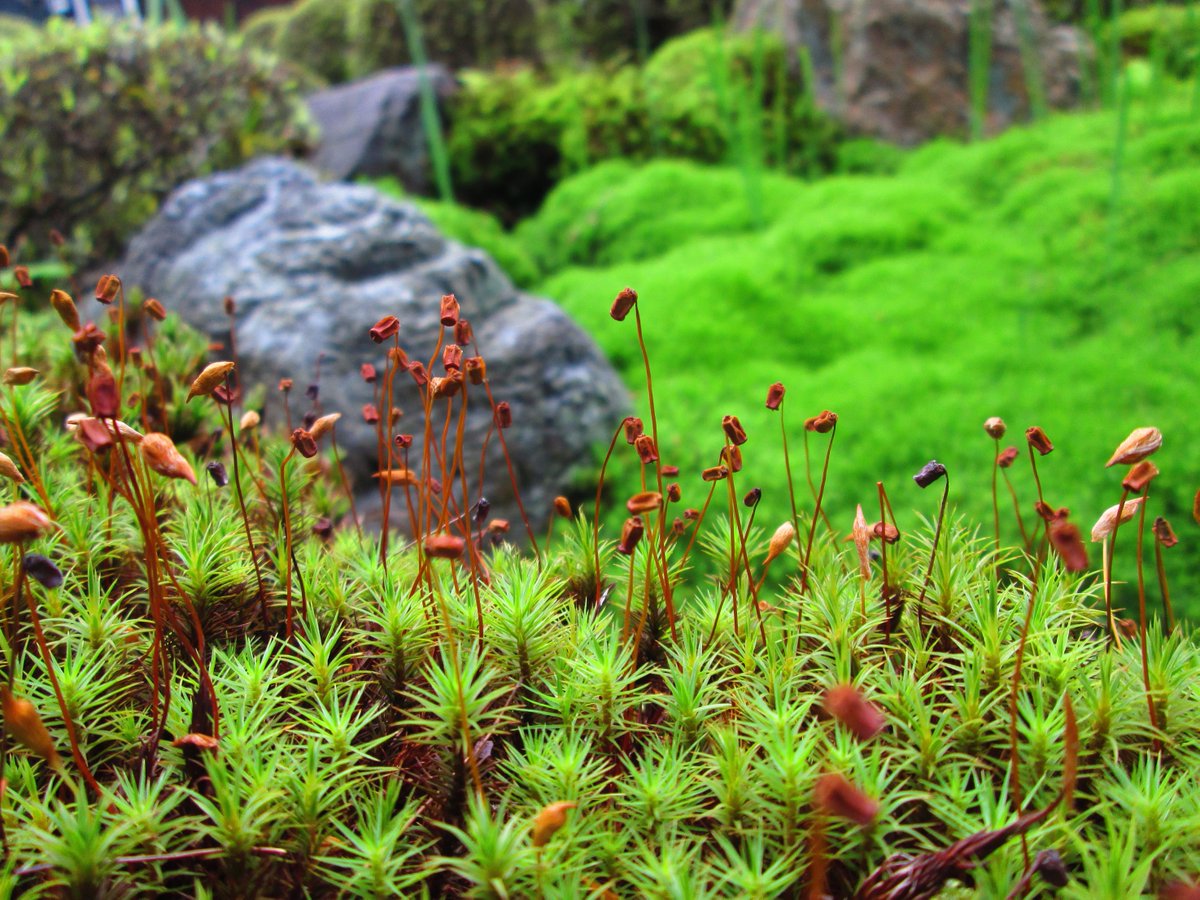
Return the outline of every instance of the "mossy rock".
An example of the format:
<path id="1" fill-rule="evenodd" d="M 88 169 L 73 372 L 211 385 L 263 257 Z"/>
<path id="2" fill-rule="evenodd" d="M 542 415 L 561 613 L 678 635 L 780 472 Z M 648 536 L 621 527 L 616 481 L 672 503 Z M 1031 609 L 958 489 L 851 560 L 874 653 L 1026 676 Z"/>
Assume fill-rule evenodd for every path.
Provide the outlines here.
<path id="1" fill-rule="evenodd" d="M 643 53 L 652 53 L 670 39 L 727 18 L 733 7 L 731 0 L 645 0 L 639 3 L 631 3 L 626 0 L 590 0 L 590 2 L 564 2 L 552 3 L 559 27 L 567 29 L 570 41 L 579 53 L 594 61 L 635 60 Z"/>
<path id="2" fill-rule="evenodd" d="M 1115 24 L 1123 54 L 1128 57 L 1148 57 L 1153 61 L 1160 61 L 1165 71 L 1177 77 L 1186 78 L 1194 73 L 1200 54 L 1200 10 L 1178 5 L 1164 5 L 1127 10 Z"/>
<path id="3" fill-rule="evenodd" d="M 348 3 L 344 0 L 304 0 L 292 9 L 279 29 L 274 47 L 280 56 L 314 73 L 329 83 L 340 83 L 353 76 L 348 62 L 349 48 L 347 21 Z"/>
<path id="4" fill-rule="evenodd" d="M 347 26 L 350 44 L 350 69 L 353 77 L 361 77 L 384 68 L 413 62 L 405 18 L 405 3 L 418 23 L 424 56 L 451 68 L 486 67 L 511 59 L 533 60 L 538 57 L 535 15 L 531 0 L 460 0 L 452 4 L 440 0 L 349 0 Z"/>

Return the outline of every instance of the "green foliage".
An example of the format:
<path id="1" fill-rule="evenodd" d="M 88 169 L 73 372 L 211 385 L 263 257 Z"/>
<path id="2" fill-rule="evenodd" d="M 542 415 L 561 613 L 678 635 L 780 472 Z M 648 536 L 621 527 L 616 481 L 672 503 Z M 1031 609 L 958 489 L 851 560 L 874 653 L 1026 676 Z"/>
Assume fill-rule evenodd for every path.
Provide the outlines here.
<path id="1" fill-rule="evenodd" d="M 281 58 L 312 72 L 330 83 L 339 83 L 351 77 L 350 42 L 347 14 L 348 4 L 339 0 L 304 0 L 283 12 L 281 20 L 274 25 L 275 34 L 273 48 Z M 251 17 L 243 28 L 249 29 L 256 21 Z"/>
<path id="2" fill-rule="evenodd" d="M 1096 572 L 1066 572 L 1057 553 L 1020 542 L 1007 513 L 993 536 L 987 484 L 993 450 L 977 423 L 994 412 L 1045 425 L 1059 445 L 1039 468 L 1048 503 L 1106 507 L 1121 473 L 1101 468 L 1113 445 L 1144 416 L 1167 432 L 1148 506 L 1169 513 L 1187 537 L 1192 334 L 1185 312 L 1197 290 L 1200 127 L 1165 103 L 1150 117 L 1132 106 L 1120 203 L 1113 202 L 1110 115 L 1058 120 L 967 149 L 941 143 L 905 157 L 895 177 L 840 177 L 813 184 L 767 175 L 757 218 L 746 212 L 740 173 L 679 162 L 601 167 L 564 187 L 541 221 L 553 282 L 635 373 L 642 356 L 608 319 L 609 283 L 644 277 L 636 318 L 659 376 L 656 431 L 663 462 L 684 464 L 657 515 L 652 465 L 614 487 L 639 489 L 644 531 L 635 548 L 579 513 L 548 536 L 536 561 L 503 544 L 455 476 L 475 459 L 449 437 L 457 396 L 412 429 L 446 435 L 405 487 L 430 525 L 391 544 L 347 521 L 313 530 L 317 514 L 336 516 L 342 501 L 328 459 L 293 460 L 280 487 L 290 437 L 262 423 L 232 448 L 211 397 L 185 398 L 204 343 L 177 323 L 130 316 L 127 334 L 87 360 L 62 324 L 21 289 L 2 306 L 0 360 L 38 369 L 32 383 L 0 385 L 0 419 L 20 481 L 5 462 L 0 523 L 0 676 L 6 684 L 3 825 L 8 844 L 0 891 L 82 897 L 192 891 L 198 896 L 752 897 L 854 895 L 872 873 L 916 857 L 925 873 L 965 837 L 989 844 L 969 860 L 977 893 L 1020 895 L 1033 851 L 1060 853 L 1072 897 L 1135 897 L 1194 876 L 1200 837 L 1200 657 L 1192 624 L 1169 631 L 1155 615 L 1110 639 Z M 61 424 L 104 362 L 120 381 L 124 443 L 110 447 L 104 425 Z M 170 432 L 188 464 L 241 459 L 240 488 L 168 476 L 146 431 Z M 799 535 L 765 538 L 786 506 L 773 437 L 785 411 L 797 470 Z M 904 533 L 885 545 L 853 510 L 875 519 L 875 478 L 886 478 Z M 834 454 L 822 517 L 806 491 L 802 455 Z M 935 452 L 950 474 L 928 493 L 896 485 Z M 780 412 L 754 412 L 781 371 L 791 390 Z M 973 517 L 931 520 L 942 485 Z M 733 471 L 708 485 L 695 472 L 723 449 Z M 828 401 L 841 415 L 836 432 L 799 421 Z M 749 434 L 738 468 L 727 445 L 740 432 L 724 414 L 739 414 Z M 1022 459 L 1010 473 L 1028 510 L 1033 493 Z M 1022 838 L 988 835 L 1037 810 Z M 1121 529 L 1117 562 L 1132 558 L 1133 522 Z M 12 499 L 37 503 L 53 526 Z"/>
<path id="3" fill-rule="evenodd" d="M 909 478 L 931 456 L 945 462 L 954 477 L 951 502 L 989 521 L 992 445 L 979 426 L 989 415 L 1002 415 L 1012 430 L 1005 442 L 1020 445 L 1024 427 L 1040 424 L 1062 448 L 1042 463 L 1048 503 L 1070 507 L 1083 530 L 1120 497 L 1120 477 L 1102 467 L 1117 442 L 1137 425 L 1155 424 L 1169 435 L 1158 463 L 1164 474 L 1154 488 L 1170 521 L 1186 528 L 1196 484 L 1188 450 L 1200 436 L 1187 399 L 1199 376 L 1189 297 L 1200 287 L 1197 265 L 1200 133 L 1182 96 L 1168 95 L 1154 114 L 1136 103 L 1131 110 L 1120 204 L 1112 208 L 1112 113 L 1066 116 L 971 148 L 939 142 L 906 157 L 895 177 L 833 177 L 810 185 L 766 175 L 760 231 L 739 189 L 741 173 L 678 162 L 606 163 L 561 184 L 517 233 L 550 276 L 538 290 L 557 299 L 601 344 L 634 387 L 645 380 L 632 328 L 610 321 L 607 299 L 626 283 L 637 289 L 653 371 L 663 460 L 691 473 L 718 462 L 721 412 L 737 410 L 753 440 L 743 449 L 752 480 L 765 491 L 758 520 L 774 524 L 789 517 L 778 416 L 761 408 L 768 384 L 782 380 L 790 390 L 787 421 L 797 493 L 805 493 L 802 421 L 828 407 L 856 427 L 852 445 L 834 447 L 828 490 L 837 508 L 872 507 L 875 481 L 882 479 L 903 508 L 933 505 L 914 492 Z M 1197 558 L 1182 546 L 1164 553 L 1172 577 L 1189 579 Z M 1028 524 L 1033 487 L 1027 465 L 1010 470 Z M 1117 560 L 1118 581 L 1132 585 L 1131 554 Z M 826 439 L 809 434 L 817 475 Z M 616 496 L 639 490 L 632 466 Z M 1130 608 L 1134 588 L 1120 586 L 1121 605 Z M 699 506 L 704 494 L 685 491 L 684 505 Z"/>
<path id="4" fill-rule="evenodd" d="M 270 59 L 245 51 L 213 29 L 141 26 L 104 20 L 82 29 L 65 22 L 50 23 L 34 43 L 0 54 L 0 137 L 5 149 L 0 165 L 0 192 L 6 199 L 0 214 L 0 240 L 12 247 L 20 240 L 28 241 L 27 258 L 47 249 L 47 234 L 54 227 L 69 237 L 76 257 L 94 258 L 119 254 L 125 239 L 153 213 L 162 196 L 186 179 L 237 164 L 259 153 L 280 152 L 303 144 L 308 136 L 296 80 Z"/>
<path id="5" fill-rule="evenodd" d="M 512 58 L 532 59 L 537 57 L 533 0 L 459 0 L 449 3 L 438 0 L 303 0 L 289 8 L 265 10 L 246 19 L 241 31 L 248 39 L 253 35 L 294 65 L 302 66 L 332 84 L 370 75 L 378 70 L 411 63 L 410 38 L 405 22 L 406 3 L 417 23 L 427 59 L 452 67 L 490 66 Z"/>
<path id="6" fill-rule="evenodd" d="M 582 56 L 595 61 L 638 59 L 643 52 L 651 52 L 672 38 L 725 19 L 731 11 L 732 3 L 726 0 L 646 0 L 637 3 L 625 0 L 552 0 L 540 4 L 539 10 L 544 52 L 552 59 L 562 62 Z"/>
<path id="7" fill-rule="evenodd" d="M 22 17 L 0 14 L 0 53 L 9 52 L 10 48 L 28 45 L 36 41 L 38 37 L 38 28 Z"/>
<path id="8" fill-rule="evenodd" d="M 1055 22 L 1065 22 L 1087 24 L 1088 17 L 1093 12 L 1107 19 L 1111 17 L 1115 8 L 1126 10 L 1133 8 L 1151 6 L 1161 2 L 1161 0 L 1043 0 L 1041 5 L 1049 18 Z"/>
<path id="9" fill-rule="evenodd" d="M 567 114 L 550 103 L 537 75 L 530 69 L 521 68 L 492 74 L 463 73 L 462 86 L 453 100 L 447 146 L 456 198 L 467 205 L 486 208 L 508 224 L 533 209 L 559 178 L 563 162 L 560 140 Z"/>
<path id="10" fill-rule="evenodd" d="M 278 43 L 282 30 L 296 14 L 297 6 L 268 6 L 254 12 L 241 22 L 238 32 L 244 44 L 250 47 L 269 48 L 278 49 Z M 301 60 L 292 60 L 295 65 L 307 65 Z"/>
<path id="11" fill-rule="evenodd" d="M 819 174 L 836 166 L 837 127 L 814 106 L 798 76 L 788 70 L 782 45 L 777 38 L 761 33 L 727 36 L 717 29 L 704 29 L 666 43 L 643 67 L 630 66 L 585 68 L 546 80 L 529 68 L 468 74 L 451 110 L 452 125 L 448 143 L 456 195 L 464 202 L 493 210 L 507 224 L 533 210 L 556 181 L 599 161 L 613 159 L 644 160 L 666 155 L 712 162 L 729 160 L 751 169 L 768 163 L 798 174 Z"/>
<path id="12" fill-rule="evenodd" d="M 1195 73 L 1200 53 L 1200 11 L 1183 5 L 1166 5 L 1160 4 L 1126 10 L 1111 27 L 1116 29 L 1122 52 L 1127 56 L 1146 56 L 1160 60 L 1166 71 L 1176 77 L 1185 78 Z"/>

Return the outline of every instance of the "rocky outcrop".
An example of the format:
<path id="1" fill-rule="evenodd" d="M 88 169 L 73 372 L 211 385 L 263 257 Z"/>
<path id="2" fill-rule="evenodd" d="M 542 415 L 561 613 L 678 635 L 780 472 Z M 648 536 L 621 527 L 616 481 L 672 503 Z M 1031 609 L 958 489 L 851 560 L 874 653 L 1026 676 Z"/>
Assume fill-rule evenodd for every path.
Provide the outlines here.
<path id="1" fill-rule="evenodd" d="M 552 302 L 519 293 L 486 253 L 446 240 L 415 207 L 394 201 L 367 187 L 321 183 L 312 171 L 286 160 L 264 159 L 238 170 L 194 181 L 178 189 L 133 242 L 120 273 L 128 285 L 137 285 L 217 340 L 228 339 L 228 320 L 222 309 L 223 297 L 236 298 L 237 350 L 244 386 L 267 385 L 269 416 L 281 428 L 277 383 L 282 376 L 295 379 L 292 406 L 297 418 L 308 408 L 305 393 L 320 358 L 319 401 L 322 412 L 341 411 L 337 437 L 360 487 L 367 487 L 377 466 L 377 437 L 360 413 L 374 390 L 360 377 L 360 366 L 368 362 L 383 372 L 385 347 L 372 343 L 367 332 L 384 315 L 399 317 L 401 343 L 413 359 L 429 359 L 438 338 L 440 297 L 453 292 L 474 329 L 496 400 L 510 403 L 514 424 L 505 432 L 523 499 L 532 516 L 543 521 L 552 501 L 592 459 L 593 445 L 607 440 L 630 402 L 622 384 L 595 344 Z M 489 441 L 485 493 L 495 514 L 519 521 L 498 440 Z M 470 392 L 465 441 L 472 480 L 477 479 L 480 453 L 493 416 L 485 395 L 476 387 Z M 396 404 L 406 413 L 397 431 L 415 433 L 421 437 L 421 403 L 411 378 L 397 378 Z"/>
<path id="2" fill-rule="evenodd" d="M 971 0 L 740 0 L 733 16 L 735 27 L 763 26 L 779 33 L 795 54 L 804 47 L 812 63 L 818 100 L 855 132 L 910 145 L 938 135 L 963 135 L 968 129 L 970 102 L 969 73 Z M 1032 98 L 1040 92 L 1049 108 L 1066 108 L 1078 100 L 1080 89 L 1080 61 L 1087 44 L 1077 28 L 1050 25 L 1036 0 L 990 0 L 992 12 L 987 131 L 992 134 L 1029 117 Z"/>
<path id="3" fill-rule="evenodd" d="M 389 69 L 354 82 L 329 88 L 310 95 L 307 101 L 308 108 L 320 131 L 320 141 L 311 162 L 320 171 L 336 179 L 351 180 L 361 177 L 393 176 L 414 193 L 430 193 L 428 139 L 421 117 L 421 78 L 425 78 L 439 108 L 452 96 L 457 86 L 454 78 L 441 65 L 430 65 L 423 70 L 413 67 Z"/>

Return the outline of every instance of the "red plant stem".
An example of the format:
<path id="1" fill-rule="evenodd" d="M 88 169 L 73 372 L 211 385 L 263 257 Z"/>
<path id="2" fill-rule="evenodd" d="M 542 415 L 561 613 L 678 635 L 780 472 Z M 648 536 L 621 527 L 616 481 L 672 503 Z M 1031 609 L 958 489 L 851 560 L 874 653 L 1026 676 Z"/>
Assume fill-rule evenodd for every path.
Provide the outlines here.
<path id="1" fill-rule="evenodd" d="M 1116 537 L 1121 523 L 1121 518 L 1129 491 L 1126 487 L 1122 493 L 1117 509 L 1115 523 L 1109 541 L 1109 552 L 1104 574 L 1104 593 L 1107 619 L 1110 633 L 1110 644 L 1115 644 L 1119 649 L 1120 641 L 1116 628 L 1112 603 L 1112 571 L 1115 560 Z"/>
<path id="2" fill-rule="evenodd" d="M 593 519 L 592 547 L 596 586 L 595 603 L 599 607 L 603 584 L 603 577 L 600 571 L 599 552 L 599 519 L 600 505 L 606 469 L 618 439 L 623 430 L 623 421 L 615 430 L 602 462 L 597 482 Z"/>
<path id="3" fill-rule="evenodd" d="M 1034 603 L 1038 589 L 1038 572 L 1035 570 L 1030 589 L 1025 616 L 1016 652 L 1009 705 L 1010 727 L 1010 788 L 1014 811 L 1020 814 L 1022 801 L 1022 795 L 1019 772 L 1019 750 L 1017 716 L 1018 695 L 1024 651 L 1031 623 Z"/>
<path id="4" fill-rule="evenodd" d="M 18 311 L 17 306 L 20 298 L 12 300 L 13 316 L 11 326 L 11 366 L 15 367 L 18 363 Z"/>
<path id="5" fill-rule="evenodd" d="M 924 601 L 932 578 L 932 571 L 943 525 L 944 516 L 947 503 L 950 484 L 949 472 L 943 476 L 945 482 L 943 495 L 941 500 L 931 553 L 921 591 L 917 601 L 919 622 L 923 624 Z"/>
<path id="6" fill-rule="evenodd" d="M 255 570 L 256 580 L 264 628 L 268 625 L 269 620 L 266 594 L 246 506 L 239 475 L 238 452 L 236 440 L 236 430 L 233 418 L 232 405 L 227 405 L 226 410 L 229 425 L 233 470 L 233 481 L 238 499 L 250 556 Z"/>
<path id="7" fill-rule="evenodd" d="M 622 641 L 629 640 L 632 611 L 632 601 L 634 581 L 634 553 L 630 552 L 629 557 L 627 584 L 627 593 L 624 611 L 622 633 Z"/>
<path id="8" fill-rule="evenodd" d="M 53 507 L 40 475 L 35 457 L 30 448 L 25 436 L 14 403 L 13 414 L 10 418 L 0 406 L 0 422 L 8 433 L 11 439 L 16 438 L 12 445 L 24 474 L 35 489 L 44 508 L 50 516 L 54 518 Z M 10 395 L 14 388 L 10 387 Z"/>
<path id="9" fill-rule="evenodd" d="M 887 541 L 884 535 L 880 535 L 882 585 L 881 590 L 881 598 L 884 603 L 887 620 L 890 624 L 891 618 L 891 596 L 889 588 L 889 578 L 887 558 Z M 887 521 L 885 512 L 886 502 L 886 496 L 883 482 L 877 481 L 877 491 L 879 499 L 880 521 L 885 527 Z M 886 535 L 886 527 L 884 531 Z"/>
<path id="10" fill-rule="evenodd" d="M 1048 547 L 1048 522 L 1043 519 L 1042 526 L 1042 540 L 1034 557 L 1034 580 L 1037 581 L 1037 575 Z M 1044 496 L 1036 462 L 1036 455 L 1032 444 L 1027 444 L 1028 451 L 1039 503 L 1044 506 Z"/>
<path id="11" fill-rule="evenodd" d="M 80 749 L 76 729 L 54 669 L 52 657 L 44 634 L 33 598 L 29 591 L 24 593 L 34 631 L 35 639 L 44 663 L 48 677 L 56 697 L 67 733 L 73 759 L 84 780 L 95 796 L 101 796 L 102 792 Z M 18 572 L 13 605 L 19 603 L 22 591 L 24 570 L 22 565 Z M 20 546 L 18 551 L 20 560 L 24 560 L 24 547 Z"/>
<path id="12" fill-rule="evenodd" d="M 637 337 L 643 360 L 651 426 L 651 435 L 654 442 L 656 454 L 659 458 L 654 462 L 658 494 L 665 496 L 662 474 L 661 452 L 649 357 L 644 338 L 639 304 L 634 303 L 634 311 Z M 665 505 L 660 505 L 658 513 L 658 533 L 660 537 L 659 551 L 663 561 L 663 568 L 661 588 L 669 624 L 673 639 L 677 639 L 675 621 L 676 617 L 673 600 L 673 587 L 670 582 L 669 571 L 666 565 L 665 547 L 660 545 L 665 537 Z"/>
<path id="13" fill-rule="evenodd" d="M 808 896 L 809 900 L 822 900 L 827 896 L 826 887 L 828 862 L 827 857 L 827 844 L 825 822 L 825 818 L 820 812 L 814 815 L 813 829 L 810 836 L 810 856 L 811 860 L 810 879 Z"/>
<path id="14" fill-rule="evenodd" d="M 349 503 L 350 513 L 360 537 L 362 534 L 362 527 L 356 509 L 353 492 L 350 486 L 338 448 L 336 440 L 336 425 L 333 425 L 330 432 L 332 450 L 336 467 Z"/>
<path id="15" fill-rule="evenodd" d="M 153 515 L 153 501 L 144 497 L 128 447 L 115 419 L 111 419 L 111 426 L 118 450 L 116 454 L 124 464 L 128 480 L 128 488 L 124 495 L 132 508 L 143 536 L 147 576 L 147 593 L 154 630 L 151 673 L 154 687 L 151 702 L 153 727 L 152 732 L 157 736 L 166 720 L 170 702 L 170 678 L 168 660 L 163 648 L 164 622 L 164 605 L 157 570 L 157 557 L 154 538 L 147 517 Z M 159 701 L 159 692 L 165 696 L 160 714 Z M 163 680 L 160 684 L 160 666 Z"/>
<path id="16" fill-rule="evenodd" d="M 283 523 L 285 534 L 285 557 L 283 561 L 285 578 L 286 621 L 285 628 L 285 639 L 290 641 L 293 633 L 293 608 L 291 583 L 292 579 L 292 537 L 286 477 L 286 469 L 288 464 L 295 452 L 294 445 L 281 463 L 279 472 Z"/>
<path id="17" fill-rule="evenodd" d="M 479 584 L 482 567 L 475 545 L 471 538 L 470 506 L 466 470 L 462 452 L 465 439 L 465 428 L 468 405 L 467 388 L 465 382 L 461 388 L 462 398 L 456 430 L 455 448 L 449 477 L 443 482 L 443 489 L 446 493 L 448 501 L 453 499 L 452 485 L 455 473 L 459 473 L 463 493 L 462 500 L 466 512 L 455 517 L 462 524 L 466 539 L 466 549 L 470 566 L 470 582 L 476 607 L 478 624 L 478 639 L 482 648 L 484 637 L 484 619 Z M 452 400 L 447 401 L 447 421 L 448 423 Z"/>
<path id="18" fill-rule="evenodd" d="M 118 279 L 117 333 L 118 343 L 117 353 L 118 359 L 117 388 L 117 398 L 124 397 L 123 389 L 126 370 L 126 334 L 125 295 L 123 282 Z"/>
<path id="19" fill-rule="evenodd" d="M 1170 600 L 1168 585 L 1162 552 L 1162 543 L 1156 539 L 1155 544 L 1156 567 L 1164 609 L 1168 624 L 1168 633 L 1173 632 L 1177 626 Z"/>
<path id="20" fill-rule="evenodd" d="M 290 389 L 285 389 L 283 392 L 283 399 L 285 411 L 285 416 L 286 430 L 289 435 L 292 432 L 293 428 L 290 410 Z"/>
<path id="21" fill-rule="evenodd" d="M 801 572 L 801 594 L 806 595 L 808 590 L 810 561 L 815 535 L 817 519 L 821 515 L 823 499 L 832 447 L 836 436 L 837 425 L 835 421 L 831 430 L 824 461 L 819 489 L 816 494 L 816 506 L 810 526 Z"/>
<path id="22" fill-rule="evenodd" d="M 520 493 L 504 433 L 504 429 L 497 427 L 496 432 L 499 437 L 509 477 L 514 493 L 514 497 L 527 534 L 533 547 L 539 570 L 541 569 L 543 562 L 541 553 L 537 543 L 535 534 L 530 524 Z M 490 383 L 486 380 L 483 382 L 494 417 L 496 406 L 490 387 Z"/>
<path id="23" fill-rule="evenodd" d="M 800 526 L 795 496 L 787 433 L 784 420 L 784 409 L 785 401 L 781 401 L 778 410 L 779 414 L 786 475 L 793 527 L 796 534 L 800 534 Z"/>
<path id="24" fill-rule="evenodd" d="M 1013 503 L 1015 516 L 1021 535 L 1023 547 L 1028 554 L 1032 554 L 1032 547 L 1031 540 L 1027 532 L 1021 515 L 1019 501 L 1014 486 L 1013 486 L 1006 470 L 1002 470 L 1003 477 L 1005 481 Z"/>
<path id="25" fill-rule="evenodd" d="M 992 470 L 992 490 L 995 549 L 997 554 L 996 565 L 996 574 L 998 578 L 999 555 L 1001 547 L 1000 536 L 1000 527 L 998 497 L 998 484 L 1000 441 L 998 437 L 994 438 L 995 452 Z"/>
<path id="26" fill-rule="evenodd" d="M 729 552 L 729 576 L 728 589 L 730 594 L 734 619 L 734 636 L 740 636 L 738 617 L 738 582 L 739 578 L 737 561 L 738 557 L 737 542 L 737 537 L 740 533 L 740 528 L 737 524 L 737 500 L 734 488 L 734 474 L 731 469 L 726 479 L 728 496 Z"/>
<path id="27" fill-rule="evenodd" d="M 1142 494 L 1142 502 L 1139 516 L 1136 554 L 1138 585 L 1139 619 L 1139 634 L 1141 654 L 1142 671 L 1150 724 L 1155 733 L 1152 744 L 1153 752 L 1158 753 L 1160 749 L 1160 742 L 1157 734 L 1159 726 L 1157 713 L 1151 689 L 1148 662 L 1148 652 L 1146 626 L 1146 598 L 1143 563 L 1144 527 L 1149 485 L 1147 485 Z"/>
<path id="28" fill-rule="evenodd" d="M 386 449 L 386 466 L 382 469 L 389 474 L 381 478 L 381 496 L 382 516 L 379 555 L 381 566 L 386 574 L 389 536 L 391 528 L 390 515 L 391 484 L 390 475 L 394 458 L 394 450 L 392 434 L 392 416 L 391 412 L 394 396 L 394 383 L 397 373 L 397 368 L 392 359 L 393 354 L 389 353 L 382 387 L 383 399 L 383 409 L 379 411 L 380 419 L 380 453 Z M 399 350 L 399 337 L 394 335 L 394 349 Z M 426 407 L 426 420 L 430 410 Z M 398 351 L 395 357 L 399 358 Z"/>
<path id="29" fill-rule="evenodd" d="M 832 525 L 830 521 L 821 506 L 818 492 L 812 478 L 811 467 L 811 462 L 808 439 L 808 430 L 803 431 L 806 472 L 806 479 L 810 488 L 810 492 L 816 504 L 816 511 L 814 511 L 814 519 L 819 514 L 824 520 L 827 528 L 832 531 Z"/>
<path id="30" fill-rule="evenodd" d="M 747 536 L 751 533 L 755 516 L 758 508 L 756 504 L 753 508 L 744 530 L 739 529 L 740 533 L 741 550 L 742 560 L 748 580 L 750 592 L 750 599 L 764 646 L 768 643 L 765 631 L 765 626 L 758 598 L 758 588 L 753 577 L 746 547 Z"/>
<path id="31" fill-rule="evenodd" d="M 680 564 L 681 569 L 686 567 L 686 563 L 700 530 L 700 527 L 705 517 L 716 488 L 717 482 L 713 480 L 710 484 L 709 492 L 697 518 L 692 527 L 692 533 L 684 552 Z"/>

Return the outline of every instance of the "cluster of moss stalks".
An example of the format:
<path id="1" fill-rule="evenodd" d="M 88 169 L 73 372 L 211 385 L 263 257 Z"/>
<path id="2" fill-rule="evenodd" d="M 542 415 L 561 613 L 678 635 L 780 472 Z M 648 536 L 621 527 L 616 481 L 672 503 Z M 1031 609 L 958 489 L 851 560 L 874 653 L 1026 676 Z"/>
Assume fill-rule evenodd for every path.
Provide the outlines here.
<path id="1" fill-rule="evenodd" d="M 943 489 L 927 529 L 899 534 L 882 483 L 865 511 L 822 509 L 825 471 L 779 473 L 779 486 L 754 487 L 754 443 L 733 414 L 713 421 L 713 466 L 683 473 L 658 457 L 657 415 L 617 423 L 609 453 L 635 455 L 645 477 L 618 541 L 599 533 L 596 512 L 556 501 L 548 535 L 528 533 L 526 553 L 503 541 L 523 528 L 489 515 L 475 449 L 457 437 L 466 398 L 493 406 L 495 442 L 517 426 L 453 297 L 441 299 L 442 340 L 423 362 L 392 316 L 364 328 L 364 351 L 383 360 L 362 370 L 377 400 L 362 413 L 378 427 L 381 495 L 407 511 L 408 530 L 382 536 L 357 529 L 336 446 L 337 411 L 292 409 L 288 383 L 267 404 L 248 401 L 233 358 L 204 365 L 205 346 L 155 300 L 129 301 L 118 278 L 106 275 L 85 305 L 59 289 L 45 304 L 18 267 L 2 297 L 13 340 L 3 342 L 0 583 L 3 587 L 2 883 L 7 892 L 86 897 L 169 892 L 199 896 L 758 897 L 925 897 L 974 885 L 985 896 L 1129 897 L 1160 890 L 1187 896 L 1200 842 L 1200 658 L 1184 625 L 1164 624 L 1143 606 L 1138 621 L 1122 622 L 1103 604 L 1111 589 L 1064 510 L 1028 504 L 1022 548 L 1002 547 L 996 521 L 977 526 L 946 516 L 950 473 L 933 461 L 916 475 L 918 486 Z M 1119 445 L 1114 464 L 1131 464 L 1127 497 L 1095 526 L 1108 563 L 1151 503 L 1147 462 L 1163 436 L 1147 427 Z M 415 434 L 400 433 L 388 410 L 396 378 L 414 379 L 426 400 Z M 794 514 L 769 533 L 753 517 L 764 490 L 786 491 Z M 806 420 L 803 432 L 832 452 L 838 417 L 827 410 Z M 615 320 L 633 316 L 642 348 L 637 295 L 625 289 L 611 308 Z M 1026 433 L 1030 465 L 1053 447 L 1039 428 Z M 784 385 L 766 391 L 786 443 Z"/>

